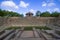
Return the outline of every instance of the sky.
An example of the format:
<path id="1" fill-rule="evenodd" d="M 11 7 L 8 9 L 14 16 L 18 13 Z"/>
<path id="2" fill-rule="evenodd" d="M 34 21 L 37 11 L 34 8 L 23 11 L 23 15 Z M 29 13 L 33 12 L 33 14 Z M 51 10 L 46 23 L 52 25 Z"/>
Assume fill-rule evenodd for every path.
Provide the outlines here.
<path id="1" fill-rule="evenodd" d="M 37 10 L 38 11 L 44 12 L 47 11 L 52 12 L 56 11 L 60 12 L 60 0 L 0 0 L 0 9 L 5 10 L 16 12 L 21 14 L 25 14 L 24 15 L 28 12 L 30 12 L 34 13 L 35 16 Z"/>

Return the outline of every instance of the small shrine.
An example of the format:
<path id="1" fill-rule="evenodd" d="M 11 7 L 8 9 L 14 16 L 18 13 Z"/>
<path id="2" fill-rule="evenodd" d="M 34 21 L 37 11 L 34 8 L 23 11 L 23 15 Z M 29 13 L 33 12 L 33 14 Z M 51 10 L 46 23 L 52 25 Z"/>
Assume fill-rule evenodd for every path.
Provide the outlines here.
<path id="1" fill-rule="evenodd" d="M 33 13 L 29 12 L 25 14 L 27 15 L 25 16 L 32 17 L 33 15 Z"/>

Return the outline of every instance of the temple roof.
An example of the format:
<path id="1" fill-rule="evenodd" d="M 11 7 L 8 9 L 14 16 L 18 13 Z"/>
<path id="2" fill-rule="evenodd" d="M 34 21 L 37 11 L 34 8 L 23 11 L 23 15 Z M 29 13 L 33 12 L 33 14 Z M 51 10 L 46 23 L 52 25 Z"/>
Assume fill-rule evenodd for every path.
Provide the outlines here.
<path id="1" fill-rule="evenodd" d="M 33 13 L 29 12 L 27 13 L 25 14 L 27 15 L 33 15 Z"/>

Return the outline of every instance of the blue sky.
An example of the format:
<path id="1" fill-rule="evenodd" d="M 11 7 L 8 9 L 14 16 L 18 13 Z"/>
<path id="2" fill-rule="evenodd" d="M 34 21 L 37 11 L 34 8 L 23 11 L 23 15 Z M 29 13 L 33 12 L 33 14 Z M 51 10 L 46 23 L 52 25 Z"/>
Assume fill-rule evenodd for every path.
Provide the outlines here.
<path id="1" fill-rule="evenodd" d="M 60 12 L 60 7 L 59 3 L 60 5 L 60 0 L 0 0 L 0 9 L 5 10 L 17 12 L 21 14 L 23 13 L 25 15 L 28 11 L 29 13 L 29 11 L 34 13 L 35 16 L 35 12 L 39 10 L 39 11 L 43 12 L 47 11 L 52 12 L 56 11 Z"/>

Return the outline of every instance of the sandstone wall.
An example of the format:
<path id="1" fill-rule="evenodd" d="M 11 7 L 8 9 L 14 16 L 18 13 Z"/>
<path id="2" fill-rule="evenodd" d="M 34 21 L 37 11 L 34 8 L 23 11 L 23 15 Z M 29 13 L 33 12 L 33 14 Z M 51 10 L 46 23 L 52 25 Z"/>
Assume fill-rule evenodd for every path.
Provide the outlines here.
<path id="1" fill-rule="evenodd" d="M 4 19 L 1 17 L 0 18 L 0 26 L 4 25 L 3 24 Z"/>
<path id="2" fill-rule="evenodd" d="M 6 18 L 0 17 L 0 26 L 45 26 L 49 24 L 49 25 L 53 24 L 51 25 L 56 25 L 60 26 L 60 18 L 52 17 L 23 17 L 25 18 L 17 17 L 12 17 Z"/>
<path id="3" fill-rule="evenodd" d="M 56 21 L 55 25 L 58 26 L 60 26 L 60 18 L 59 16 L 56 20 Z"/>
<path id="4" fill-rule="evenodd" d="M 22 19 L 21 17 L 9 17 L 9 18 L 0 18 L 0 25 L 2 25 L 2 26 L 45 26 L 49 24 L 50 25 L 50 24 L 55 24 L 56 22 L 58 23 L 56 19 L 56 17 L 23 17 Z M 60 21 L 60 20 L 59 20 Z M 60 22 L 59 23 L 60 23 Z"/>

